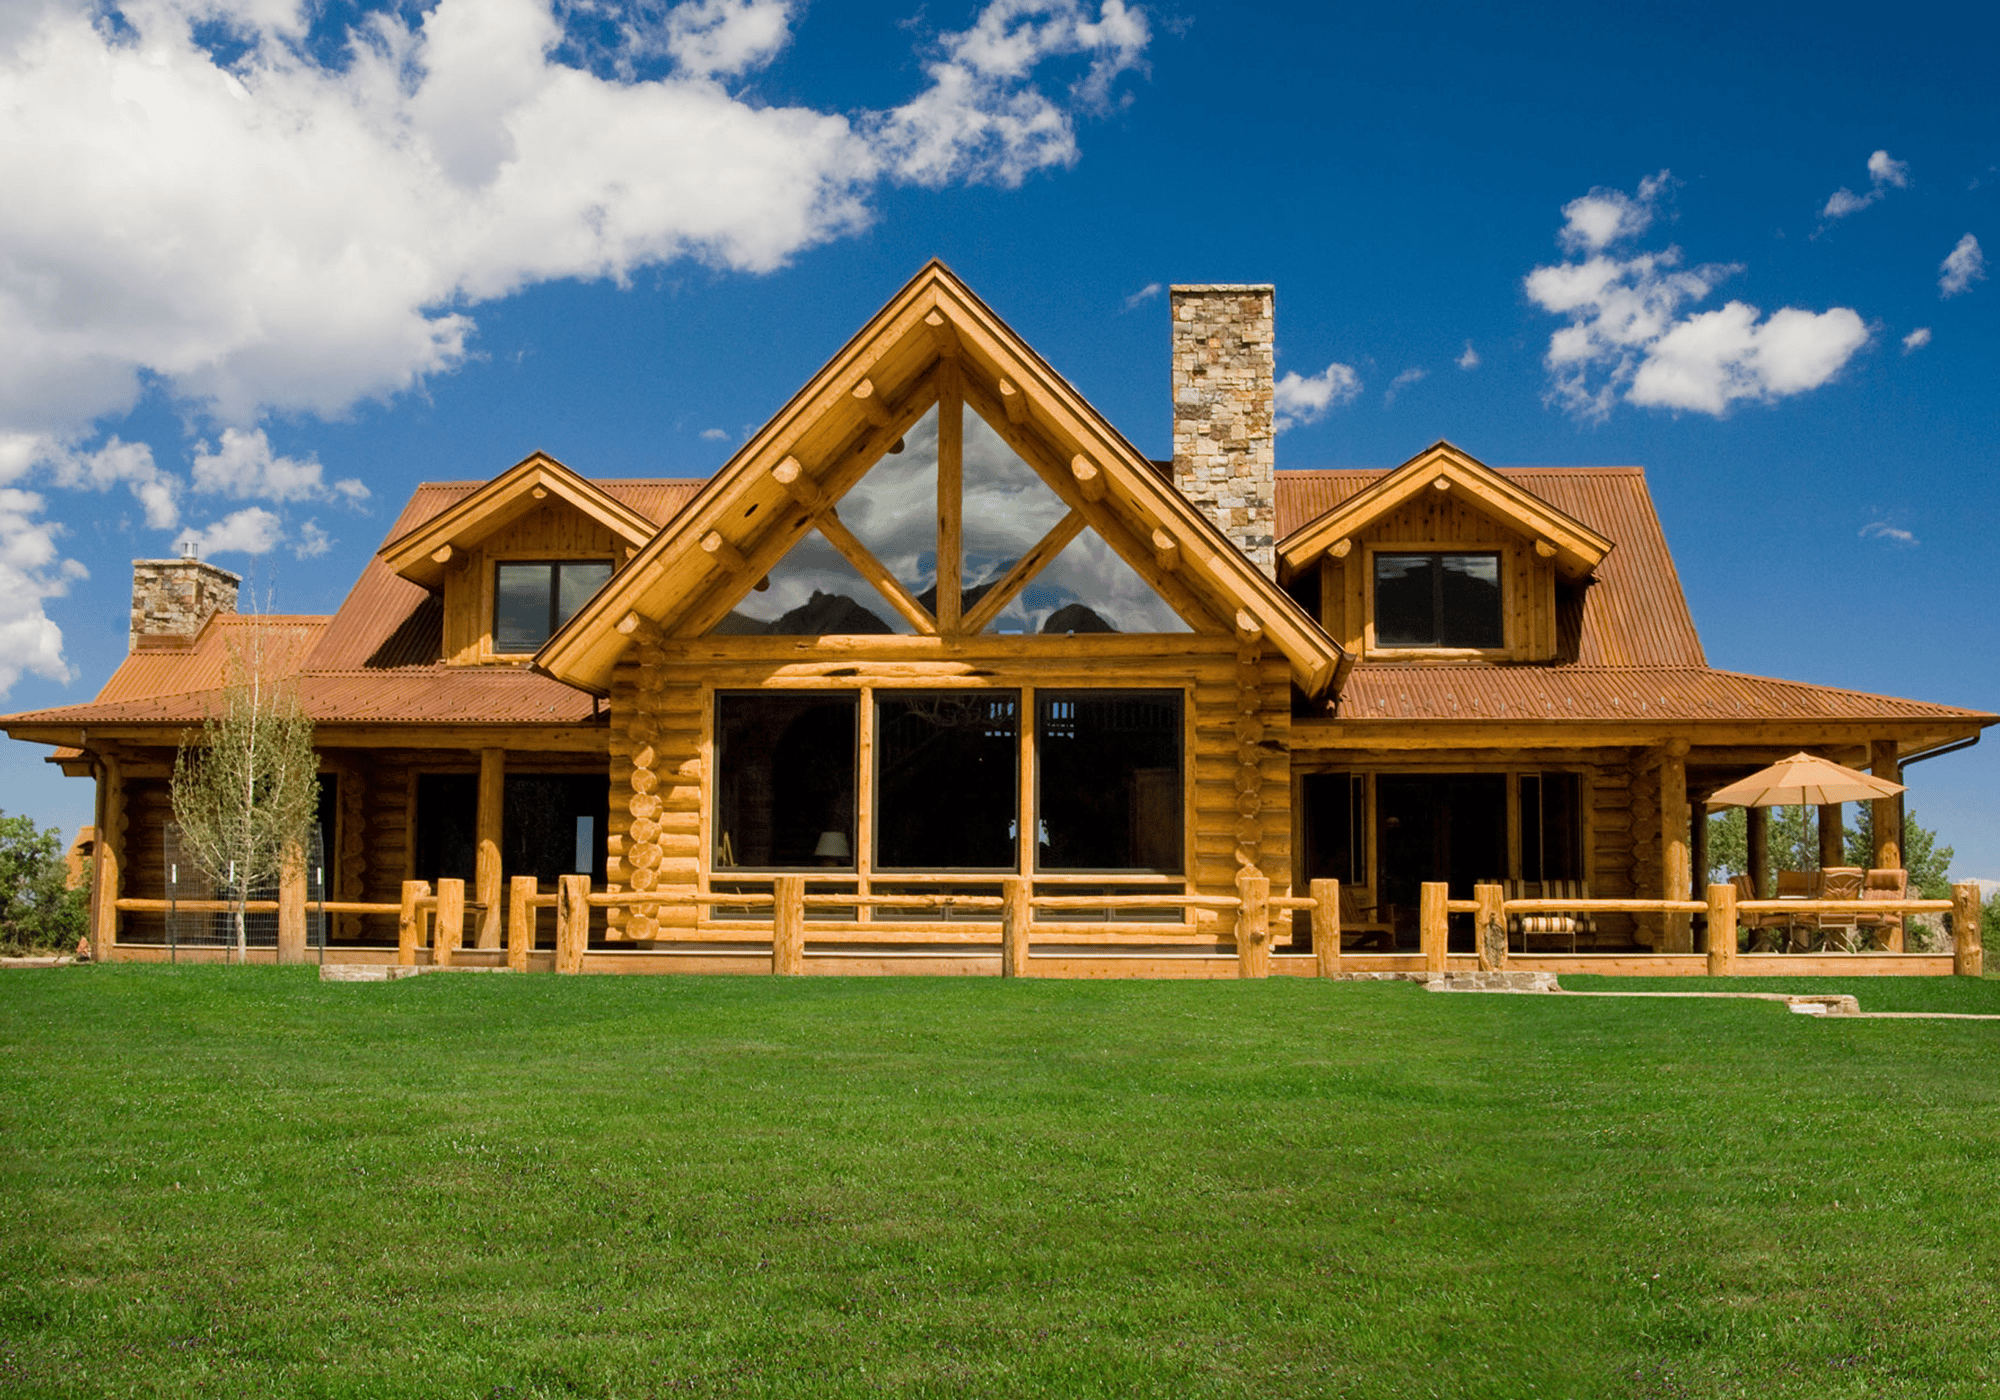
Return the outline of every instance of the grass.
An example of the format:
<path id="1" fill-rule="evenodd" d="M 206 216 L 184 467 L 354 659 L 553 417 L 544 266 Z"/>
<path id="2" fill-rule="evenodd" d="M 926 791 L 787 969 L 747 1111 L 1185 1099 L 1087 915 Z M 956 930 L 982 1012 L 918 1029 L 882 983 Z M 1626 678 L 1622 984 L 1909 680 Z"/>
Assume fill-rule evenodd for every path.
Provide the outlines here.
<path id="1" fill-rule="evenodd" d="M 388 984 L 318 984 L 309 969 L 102 967 L 0 974 L 0 1395 L 593 1396 L 714 1395 L 1973 1396 L 2000 1388 L 1994 1321 L 2000 1298 L 2000 1022 L 1817 1021 L 1766 1003 L 1431 995 L 1411 985 L 445 976 Z M 2000 1010 L 2000 981 L 1812 981 L 1785 990 L 1858 990 L 1865 1009 Z"/>

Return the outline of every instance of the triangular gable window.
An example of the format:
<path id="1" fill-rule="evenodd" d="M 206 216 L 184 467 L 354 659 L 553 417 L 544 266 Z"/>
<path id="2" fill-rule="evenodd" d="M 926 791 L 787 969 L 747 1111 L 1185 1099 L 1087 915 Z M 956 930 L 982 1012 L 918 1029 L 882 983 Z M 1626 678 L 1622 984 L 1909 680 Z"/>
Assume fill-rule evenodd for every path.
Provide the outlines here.
<path id="1" fill-rule="evenodd" d="M 712 630 L 712 635 L 810 636 L 836 634 L 878 635 L 915 633 L 916 629 L 816 529 L 799 540 L 757 587 L 747 594 Z"/>
<path id="2" fill-rule="evenodd" d="M 1009 441 L 956 391 L 950 388 L 833 503 L 820 506 L 815 525 L 711 631 L 717 635 L 946 634 L 1184 633 L 1193 630 Z M 956 577 L 939 578 L 940 557 L 957 560 Z"/>

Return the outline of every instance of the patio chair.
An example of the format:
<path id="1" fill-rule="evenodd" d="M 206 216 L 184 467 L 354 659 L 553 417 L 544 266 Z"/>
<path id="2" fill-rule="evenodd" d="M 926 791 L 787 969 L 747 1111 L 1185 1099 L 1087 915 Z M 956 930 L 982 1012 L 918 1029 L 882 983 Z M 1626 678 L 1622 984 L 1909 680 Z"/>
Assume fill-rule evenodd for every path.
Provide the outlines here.
<path id="1" fill-rule="evenodd" d="M 1849 952 L 1858 951 L 1858 912 L 1821 912 L 1811 917 L 1820 945 L 1827 950 Z M 1818 898 L 1826 900 L 1858 900 L 1862 898 L 1864 871 L 1857 867 L 1829 867 L 1820 872 Z"/>
<path id="2" fill-rule="evenodd" d="M 1870 869 L 1866 874 L 1861 897 L 1865 900 L 1898 901 L 1907 898 L 1907 871 L 1899 869 Z M 1864 914 L 1859 915 L 1858 924 L 1864 935 L 1884 948 L 1895 948 L 1903 927 L 1903 916 L 1898 913 Z"/>
<path id="3" fill-rule="evenodd" d="M 1537 937 L 1567 945 L 1564 951 L 1577 952 L 1578 934 L 1594 934 L 1594 926 L 1586 914 L 1574 912 L 1517 915 L 1510 922 L 1512 931 L 1520 934 L 1520 952 L 1527 954 L 1533 951 L 1532 940 Z M 1589 897 L 1587 885 L 1579 881 L 1530 881 L 1510 880 L 1503 882 L 1507 899 L 1560 899 Z"/>
<path id="4" fill-rule="evenodd" d="M 1350 936 L 1355 937 L 1355 947 L 1363 947 L 1372 941 L 1379 952 L 1394 952 L 1394 925 L 1390 922 L 1372 918 L 1377 911 L 1377 905 L 1360 905 L 1353 885 L 1343 882 L 1339 886 L 1341 941 L 1345 947 Z"/>
<path id="5" fill-rule="evenodd" d="M 1785 952 L 1807 952 L 1811 939 L 1812 921 L 1803 911 L 1795 914 L 1787 911 L 1772 915 L 1770 927 L 1786 929 Z M 1814 896 L 1818 872 L 1781 870 L 1776 873 L 1775 897 L 1808 899 Z"/>
<path id="6" fill-rule="evenodd" d="M 1786 916 L 1767 913 L 1738 913 L 1738 929 L 1750 936 L 1751 951 L 1761 948 L 1767 951 L 1771 949 L 1770 930 L 1786 926 Z M 1739 902 L 1761 898 L 1747 873 L 1730 876 L 1730 884 L 1734 887 Z"/>

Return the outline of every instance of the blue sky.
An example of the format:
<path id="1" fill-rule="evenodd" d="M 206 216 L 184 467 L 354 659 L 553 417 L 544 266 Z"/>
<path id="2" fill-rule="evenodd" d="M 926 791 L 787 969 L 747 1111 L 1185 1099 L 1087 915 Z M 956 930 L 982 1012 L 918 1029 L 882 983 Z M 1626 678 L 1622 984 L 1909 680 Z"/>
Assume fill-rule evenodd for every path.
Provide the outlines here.
<path id="1" fill-rule="evenodd" d="M 1147 452 L 1168 455 L 1165 283 L 1274 281 L 1281 376 L 1293 376 L 1280 467 L 1390 466 L 1444 436 L 1492 464 L 1643 464 L 1715 666 L 1994 709 L 2000 332 L 2000 122 L 1988 65 L 2000 27 L 1990 6 L 1490 6 L 938 3 L 789 5 L 770 0 L 628 5 L 482 0 L 394 8 L 249 0 L 102 6 L 15 0 L 0 19 L 0 525 L 0 707 L 23 710 L 89 696 L 124 655 L 130 558 L 162 555 L 193 531 L 279 611 L 332 611 L 416 480 L 488 476 L 540 447 L 589 475 L 706 475 L 928 257 L 941 256 Z M 2000 878 L 2000 740 L 1911 770 L 1913 809 L 1959 851 L 1958 875 Z M 72 827 L 88 817 L 88 784 L 59 779 L 34 747 L 0 741 L 0 808 Z"/>

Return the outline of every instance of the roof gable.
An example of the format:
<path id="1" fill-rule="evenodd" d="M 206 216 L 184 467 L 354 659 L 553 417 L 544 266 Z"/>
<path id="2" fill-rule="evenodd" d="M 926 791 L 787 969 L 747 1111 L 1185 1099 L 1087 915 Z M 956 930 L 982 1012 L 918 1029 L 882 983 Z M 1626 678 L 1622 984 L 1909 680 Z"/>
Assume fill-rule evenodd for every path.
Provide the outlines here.
<path id="1" fill-rule="evenodd" d="M 1428 490 L 1454 491 L 1461 501 L 1534 542 L 1537 553 L 1552 560 L 1559 575 L 1574 582 L 1592 573 L 1614 546 L 1611 540 L 1442 439 L 1366 489 L 1288 534 L 1277 546 L 1281 568 L 1292 573 L 1329 552 L 1344 553 L 1339 545 Z"/>
<path id="2" fill-rule="evenodd" d="M 1286 594 L 1260 572 L 1120 434 L 941 263 L 932 261 L 861 330 L 537 656 L 536 667 L 571 684 L 601 692 L 641 619 L 682 636 L 703 633 L 803 537 L 833 516 L 836 503 L 943 396 L 959 395 L 1111 549 L 1198 631 L 1260 635 L 1287 659 L 1301 688 L 1316 694 L 1329 685 L 1344 654 Z M 940 599 L 939 627 L 950 632 L 959 617 L 949 596 Z M 957 560 L 946 560 L 938 573 L 955 578 Z"/>
<path id="3" fill-rule="evenodd" d="M 604 526 L 636 548 L 653 534 L 656 523 L 545 453 L 537 452 L 381 548 L 380 556 L 393 572 L 429 590 L 441 587 L 454 555 L 471 548 L 516 520 L 554 500 L 566 504 Z"/>

